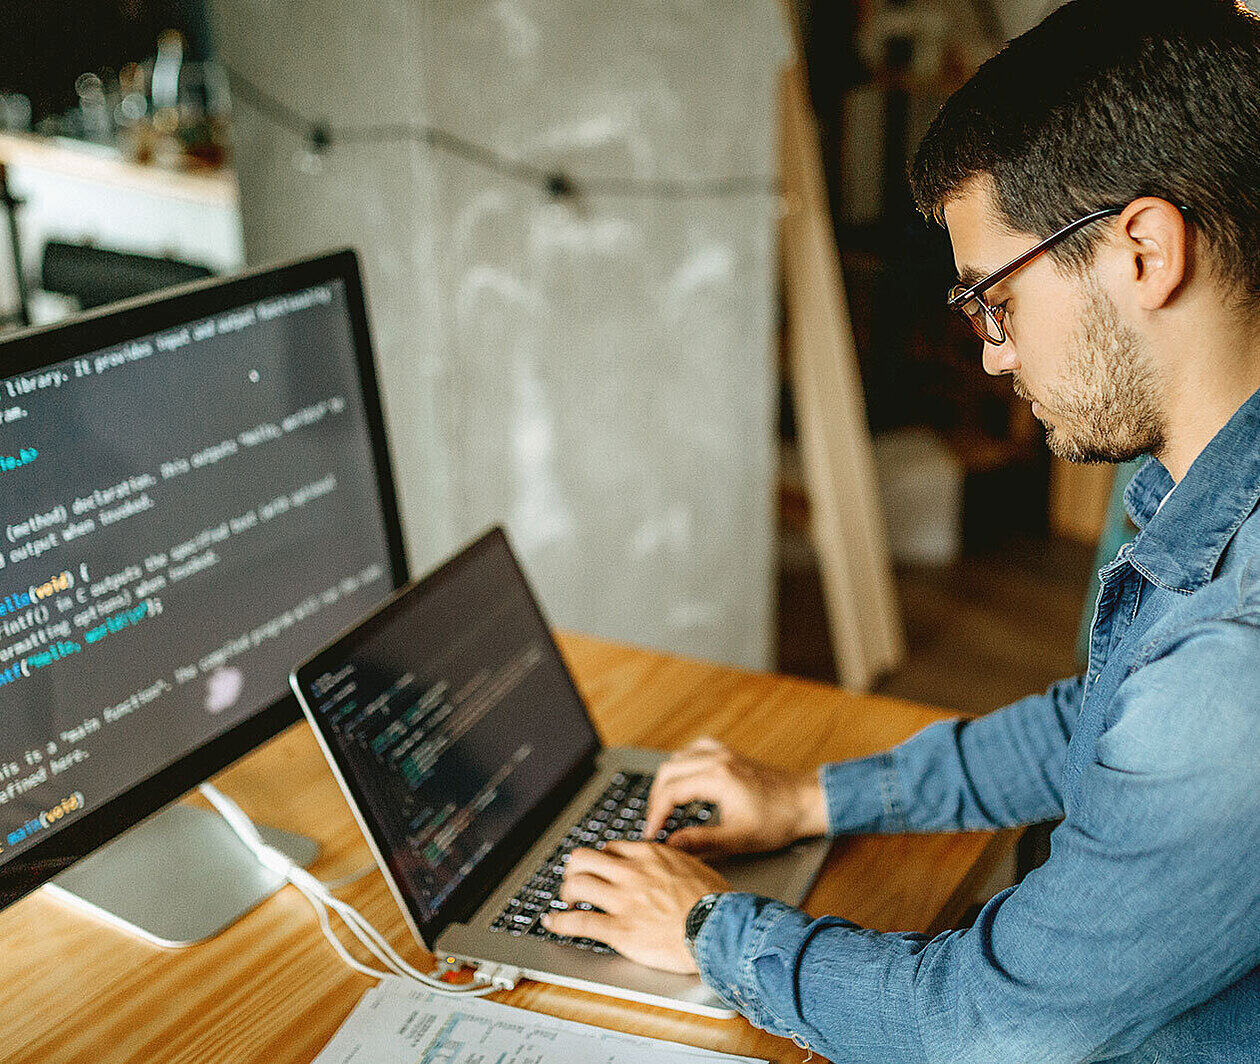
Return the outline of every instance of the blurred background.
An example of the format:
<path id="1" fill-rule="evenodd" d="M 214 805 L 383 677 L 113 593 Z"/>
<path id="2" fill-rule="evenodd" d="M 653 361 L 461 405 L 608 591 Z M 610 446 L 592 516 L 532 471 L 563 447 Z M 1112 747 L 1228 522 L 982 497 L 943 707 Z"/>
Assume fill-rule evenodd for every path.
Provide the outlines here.
<path id="1" fill-rule="evenodd" d="M 1057 5 L 1039 0 L 672 0 L 359 0 L 100 0 L 90 5 L 1 0 L 0 30 L 0 330 L 45 322 L 163 286 L 348 245 L 362 256 L 411 567 L 423 572 L 491 522 L 505 522 L 554 624 L 683 653 L 857 686 L 982 713 L 1074 671 L 1096 552 L 1112 553 L 1128 532 L 1114 509 L 1111 468 L 1070 469 L 1051 462 L 1039 427 L 1006 382 L 983 375 L 977 338 L 942 306 L 954 270 L 946 234 L 916 215 L 905 184 L 905 164 L 939 104 L 986 58 Z M 844 659 L 868 622 L 848 607 L 878 602 L 886 569 L 888 652 L 854 673 Z M 819 218 L 806 248 L 785 220 L 802 215 L 782 175 L 794 167 L 817 177 Z M 795 63 L 815 121 L 804 148 L 783 139 Z M 859 513 L 877 530 L 865 556 L 845 550 L 823 518 Z M 810 440 L 833 440 L 830 467 Z M 812 364 L 794 358 L 792 345 L 812 345 Z M 853 393 L 830 403 L 833 384 Z"/>

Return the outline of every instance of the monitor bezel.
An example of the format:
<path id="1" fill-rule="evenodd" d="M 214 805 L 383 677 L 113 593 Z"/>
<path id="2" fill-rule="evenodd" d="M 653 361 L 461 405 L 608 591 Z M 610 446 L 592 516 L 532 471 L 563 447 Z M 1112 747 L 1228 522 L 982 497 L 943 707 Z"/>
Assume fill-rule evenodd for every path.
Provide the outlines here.
<path id="1" fill-rule="evenodd" d="M 315 257 L 190 283 L 98 309 L 64 323 L 30 329 L 0 339 L 0 378 L 15 376 L 271 296 L 335 280 L 344 282 L 388 552 L 393 590 L 404 586 L 409 579 L 396 493 L 358 258 L 353 249 L 342 249 Z M 285 675 L 277 676 L 278 698 L 248 718 L 31 847 L 0 864 L 0 910 L 4 909 L 303 718 Z"/>

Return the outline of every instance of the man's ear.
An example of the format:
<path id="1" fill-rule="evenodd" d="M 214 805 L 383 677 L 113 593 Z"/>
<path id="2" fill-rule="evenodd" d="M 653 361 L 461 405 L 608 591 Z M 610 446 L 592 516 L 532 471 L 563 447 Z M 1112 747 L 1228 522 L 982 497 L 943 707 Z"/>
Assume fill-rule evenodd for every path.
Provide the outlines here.
<path id="1" fill-rule="evenodd" d="M 1182 212 L 1166 200 L 1155 197 L 1142 197 L 1129 204 L 1119 218 L 1118 234 L 1121 257 L 1122 283 L 1128 286 L 1135 305 L 1143 310 L 1154 311 L 1166 305 L 1189 276 L 1188 247 L 1189 234 Z"/>

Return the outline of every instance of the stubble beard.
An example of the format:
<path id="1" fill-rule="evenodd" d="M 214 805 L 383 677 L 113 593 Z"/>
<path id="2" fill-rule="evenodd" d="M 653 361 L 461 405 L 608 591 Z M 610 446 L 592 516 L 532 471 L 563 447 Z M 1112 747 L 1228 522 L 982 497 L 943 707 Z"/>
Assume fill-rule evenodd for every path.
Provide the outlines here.
<path id="1" fill-rule="evenodd" d="M 1142 337 L 1122 321 L 1113 302 L 1095 283 L 1088 281 L 1079 329 L 1074 333 L 1067 380 L 1048 390 L 1041 402 L 1055 423 L 1046 422 L 1048 446 L 1053 454 L 1072 463 L 1119 463 L 1162 451 L 1166 442 L 1165 421 L 1158 404 L 1157 378 Z M 1016 392 L 1027 395 L 1017 380 Z"/>

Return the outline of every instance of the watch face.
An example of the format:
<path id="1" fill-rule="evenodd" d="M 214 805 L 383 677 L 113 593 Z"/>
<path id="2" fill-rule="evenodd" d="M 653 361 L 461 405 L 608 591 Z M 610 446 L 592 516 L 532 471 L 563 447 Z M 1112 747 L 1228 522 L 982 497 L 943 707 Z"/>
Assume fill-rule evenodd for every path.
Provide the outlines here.
<path id="1" fill-rule="evenodd" d="M 693 940 L 715 905 L 718 895 L 710 894 L 699 899 L 689 912 L 686 919 L 684 931 L 686 937 L 689 941 Z"/>

